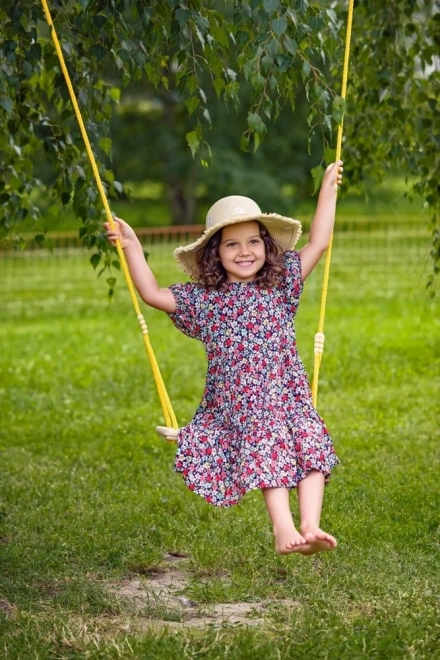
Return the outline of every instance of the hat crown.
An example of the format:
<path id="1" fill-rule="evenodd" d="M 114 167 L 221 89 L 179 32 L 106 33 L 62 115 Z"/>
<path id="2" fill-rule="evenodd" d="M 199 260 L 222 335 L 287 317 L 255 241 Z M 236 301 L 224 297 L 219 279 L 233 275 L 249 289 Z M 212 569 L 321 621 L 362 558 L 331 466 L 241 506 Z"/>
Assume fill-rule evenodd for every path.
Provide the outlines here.
<path id="1" fill-rule="evenodd" d="M 209 210 L 206 217 L 206 228 L 210 229 L 223 222 L 229 219 L 232 223 L 242 217 L 248 219 L 253 216 L 260 216 L 262 213 L 260 208 L 251 198 L 237 195 L 222 198 L 215 203 Z"/>

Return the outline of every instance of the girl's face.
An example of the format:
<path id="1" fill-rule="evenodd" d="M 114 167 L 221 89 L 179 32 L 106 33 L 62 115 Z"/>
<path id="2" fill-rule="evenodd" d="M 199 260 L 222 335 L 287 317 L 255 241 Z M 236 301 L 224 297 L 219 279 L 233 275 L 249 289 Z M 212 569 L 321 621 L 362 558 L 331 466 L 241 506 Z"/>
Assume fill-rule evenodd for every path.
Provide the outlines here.
<path id="1" fill-rule="evenodd" d="M 253 281 L 256 275 L 265 263 L 266 257 L 264 242 L 260 235 L 260 230 L 256 221 L 249 221 L 228 226 L 222 229 L 221 241 L 219 247 L 219 255 L 220 261 L 226 272 L 227 276 L 227 282 L 246 282 Z"/>

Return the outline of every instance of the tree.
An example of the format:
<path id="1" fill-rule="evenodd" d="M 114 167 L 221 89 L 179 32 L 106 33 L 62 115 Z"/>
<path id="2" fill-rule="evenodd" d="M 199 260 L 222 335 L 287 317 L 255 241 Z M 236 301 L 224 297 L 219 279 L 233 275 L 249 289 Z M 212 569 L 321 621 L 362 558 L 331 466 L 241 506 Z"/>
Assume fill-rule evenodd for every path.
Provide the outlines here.
<path id="1" fill-rule="evenodd" d="M 169 199 L 172 224 L 190 224 L 197 221 L 203 222 L 206 211 L 213 201 L 227 194 L 239 193 L 254 198 L 265 211 L 275 209 L 286 214 L 292 213 L 292 207 L 304 199 L 310 199 L 313 188 L 309 170 L 321 160 L 319 139 L 313 140 L 311 146 L 312 155 L 308 153 L 307 142 L 306 99 L 300 96 L 296 101 L 294 121 L 289 107 L 284 108 L 257 150 L 244 152 L 237 147 L 246 119 L 250 90 L 242 88 L 240 108 L 236 111 L 212 99 L 207 88 L 207 100 L 213 125 L 209 132 L 209 142 L 212 155 L 210 168 L 202 167 L 198 158 L 193 158 L 184 137 L 190 129 L 190 122 L 183 101 L 175 94 L 148 89 L 144 84 L 137 84 L 123 92 L 120 103 L 112 120 L 111 129 L 115 173 L 118 179 L 134 185 L 134 190 L 146 181 L 156 183 L 163 202 Z"/>
<path id="2" fill-rule="evenodd" d="M 299 88 L 303 88 L 308 102 L 307 119 L 311 132 L 320 133 L 323 147 L 332 145 L 332 132 L 344 107 L 338 95 L 342 53 L 341 35 L 345 24 L 346 1 L 311 3 L 306 0 L 250 0 L 243 2 L 204 0 L 68 0 L 49 3 L 108 193 L 115 196 L 123 190 L 110 165 L 111 143 L 107 133 L 114 106 L 121 94 L 118 87 L 109 83 L 108 70 L 119 72 L 123 84 L 144 79 L 163 93 L 179 94 L 193 123 L 185 138 L 194 156 L 206 165 L 210 162 L 209 131 L 213 109 L 210 100 L 215 94 L 217 102 L 239 108 L 244 86 L 250 89 L 240 143 L 241 149 L 256 149 L 287 103 L 293 112 Z M 395 0 L 391 3 L 367 0 L 355 6 L 354 40 L 351 63 L 352 79 L 346 114 L 344 153 L 351 181 L 362 181 L 366 172 L 380 178 L 391 168 L 400 167 L 411 177 L 412 191 L 422 195 L 429 207 L 433 233 L 434 273 L 438 269 L 440 247 L 437 179 L 440 135 L 438 46 L 439 7 L 421 0 Z M 0 12 L 0 84 L 1 88 L 0 145 L 3 156 L 0 185 L 0 224 L 3 232 L 13 236 L 28 217 L 38 222 L 41 215 L 34 200 L 50 193 L 54 210 L 70 202 L 83 223 L 80 231 L 87 245 L 107 249 L 100 237 L 100 205 L 73 116 L 71 106 L 39 1 L 4 0 Z M 52 164 L 52 179 L 43 185 L 33 168 L 40 153 Z"/>
<path id="3" fill-rule="evenodd" d="M 317 8 L 304 1 L 286 4 L 275 0 L 237 4 L 201 1 L 153 0 L 146 2 L 69 0 L 51 3 L 54 20 L 87 127 L 109 195 L 117 194 L 121 188 L 107 162 L 111 146 L 106 130 L 120 91 L 104 79 L 103 71 L 115 70 L 121 74 L 124 84 L 144 79 L 164 93 L 179 94 L 193 123 L 186 136 L 189 147 L 206 164 L 211 159 L 207 138 L 211 117 L 204 85 L 208 84 L 219 100 L 238 107 L 242 85 L 251 86 L 246 126 L 241 139 L 241 147 L 257 147 L 267 131 L 267 124 L 278 116 L 284 103 L 294 104 L 298 85 L 303 84 L 310 102 L 309 122 L 330 127 L 332 102 L 336 95 L 327 84 L 324 74 L 328 56 L 338 49 L 337 22 L 334 11 Z M 3 130 L 0 143 L 4 159 L 2 169 L 3 188 L 0 192 L 0 220 L 3 231 L 12 235 L 28 216 L 38 221 L 41 214 L 34 200 L 46 196 L 49 188 L 55 213 L 58 205 L 72 202 L 75 213 L 84 220 L 81 235 L 90 247 L 99 244 L 98 222 L 100 205 L 73 117 L 70 103 L 40 4 L 37 0 L 19 2 L 7 0 L 0 10 L 2 33 L 0 70 L 2 115 L 0 120 Z M 37 177 L 33 165 L 41 151 L 53 166 L 49 186 Z"/>
<path id="4" fill-rule="evenodd" d="M 375 0 L 368 0 L 356 4 L 353 29 L 354 37 L 351 58 L 352 81 L 347 103 L 348 120 L 345 124 L 344 156 L 348 164 L 348 180 L 361 181 L 367 177 L 382 180 L 389 170 L 403 172 L 409 184 L 408 196 L 421 196 L 428 211 L 432 235 L 432 248 L 433 270 L 427 285 L 434 291 L 434 282 L 440 266 L 440 189 L 439 182 L 440 160 L 440 19 L 439 4 L 414 0 L 396 0 L 386 3 Z"/>

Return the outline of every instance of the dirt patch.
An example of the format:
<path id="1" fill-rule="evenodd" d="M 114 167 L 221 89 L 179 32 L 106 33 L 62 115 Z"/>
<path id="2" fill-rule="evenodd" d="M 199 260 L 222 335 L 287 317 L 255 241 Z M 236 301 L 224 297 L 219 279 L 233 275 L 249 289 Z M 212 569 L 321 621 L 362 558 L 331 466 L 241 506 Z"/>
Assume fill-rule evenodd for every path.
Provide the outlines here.
<path id="1" fill-rule="evenodd" d="M 141 625 L 146 628 L 167 626 L 174 628 L 190 627 L 195 628 L 203 628 L 207 626 L 240 625 L 245 626 L 263 626 L 273 612 L 280 608 L 284 611 L 298 608 L 299 603 L 290 599 L 255 602 L 203 604 L 192 600 L 184 593 L 188 586 L 188 578 L 185 572 L 175 567 L 164 569 L 152 570 L 150 574 L 142 578 L 134 577 L 126 580 L 113 588 L 117 596 L 129 601 L 135 608 L 142 619 Z"/>
<path id="2" fill-rule="evenodd" d="M 6 600 L 1 599 L 0 602 L 0 615 L 2 615 L 6 618 L 12 618 L 16 616 L 17 612 L 17 608 L 12 604 Z"/>

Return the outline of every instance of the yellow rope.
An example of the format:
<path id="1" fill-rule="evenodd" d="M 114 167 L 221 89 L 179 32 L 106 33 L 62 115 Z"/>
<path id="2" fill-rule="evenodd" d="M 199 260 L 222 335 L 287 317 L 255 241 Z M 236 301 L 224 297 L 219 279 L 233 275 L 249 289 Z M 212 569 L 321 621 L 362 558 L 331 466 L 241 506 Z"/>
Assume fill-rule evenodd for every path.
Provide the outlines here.
<path id="1" fill-rule="evenodd" d="M 317 399 L 319 372 L 324 348 L 324 333 L 323 335 L 329 276 L 333 237 L 333 231 L 329 243 L 327 250 L 324 270 L 323 287 L 321 299 L 320 314 L 318 326 L 318 331 L 315 336 L 314 357 L 314 371 L 312 385 L 312 397 L 314 406 L 317 407 Z M 343 69 L 341 97 L 345 100 L 346 96 L 349 62 L 354 0 L 349 0 L 348 16 L 347 23 L 345 49 Z M 341 158 L 343 126 L 343 117 L 338 127 L 336 152 L 335 161 Z"/>
<path id="2" fill-rule="evenodd" d="M 125 255 L 118 240 L 116 246 L 122 268 L 142 332 L 147 353 L 149 357 L 161 404 L 166 424 L 169 427 L 178 428 L 177 421 L 150 342 L 147 325 L 141 312 Z M 48 5 L 46 0 L 42 0 L 43 7 L 47 22 L 51 30 L 51 34 L 69 92 L 70 96 L 82 136 L 105 211 L 106 217 L 109 224 L 114 229 L 115 225 L 96 162 L 84 124 L 79 106 L 73 88 L 49 9 Z"/>

